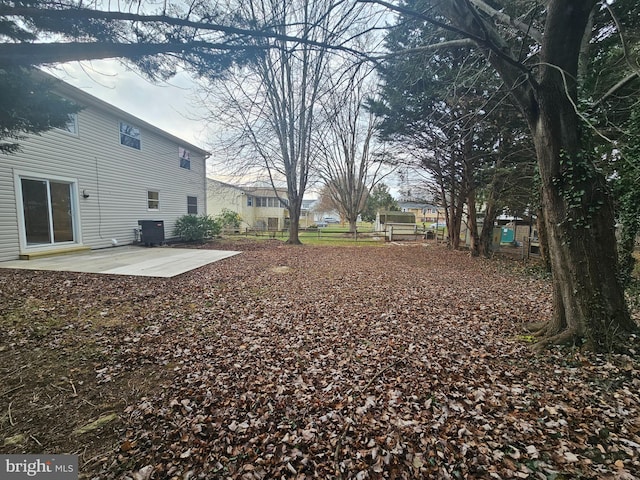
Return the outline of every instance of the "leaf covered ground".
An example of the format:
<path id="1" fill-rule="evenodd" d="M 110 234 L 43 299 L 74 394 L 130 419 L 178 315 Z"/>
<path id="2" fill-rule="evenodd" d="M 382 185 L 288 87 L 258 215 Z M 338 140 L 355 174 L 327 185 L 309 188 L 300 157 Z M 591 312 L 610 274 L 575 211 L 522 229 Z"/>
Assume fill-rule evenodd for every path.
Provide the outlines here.
<path id="1" fill-rule="evenodd" d="M 628 354 L 596 355 L 569 348 L 534 354 L 522 324 L 549 318 L 551 309 L 549 280 L 526 274 L 516 263 L 471 259 L 467 254 L 419 244 L 372 247 L 298 247 L 267 241 L 240 245 L 244 253 L 170 279 L 0 269 L 0 453 L 72 453 L 80 455 L 81 478 L 182 479 L 268 479 L 285 478 L 378 479 L 429 478 L 632 479 L 640 476 L 640 369 L 634 337 Z"/>

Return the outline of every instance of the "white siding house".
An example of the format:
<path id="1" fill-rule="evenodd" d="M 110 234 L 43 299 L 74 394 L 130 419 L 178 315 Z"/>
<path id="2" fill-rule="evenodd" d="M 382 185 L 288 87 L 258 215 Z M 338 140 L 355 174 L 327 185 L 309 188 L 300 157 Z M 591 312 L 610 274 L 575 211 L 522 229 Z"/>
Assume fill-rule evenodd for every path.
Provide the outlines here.
<path id="1" fill-rule="evenodd" d="M 165 132 L 68 84 L 61 82 L 56 88 L 57 93 L 81 105 L 84 109 L 70 119 L 67 130 L 54 129 L 39 136 L 31 136 L 20 142 L 22 151 L 10 155 L 0 154 L 0 261 L 87 247 L 92 249 L 135 242 L 139 220 L 164 221 L 165 236 L 170 239 L 176 218 L 188 213 L 206 213 L 206 185 L 205 164 L 207 152 Z"/>
<path id="2" fill-rule="evenodd" d="M 250 229 L 276 231 L 288 228 L 288 210 L 277 197 L 273 188 L 248 185 L 232 185 L 212 179 L 208 179 L 207 212 L 214 216 L 220 213 L 225 209 L 231 210 L 239 214 L 242 220 L 241 229 Z M 279 189 L 277 195 L 286 201 L 287 193 L 286 189 Z"/>

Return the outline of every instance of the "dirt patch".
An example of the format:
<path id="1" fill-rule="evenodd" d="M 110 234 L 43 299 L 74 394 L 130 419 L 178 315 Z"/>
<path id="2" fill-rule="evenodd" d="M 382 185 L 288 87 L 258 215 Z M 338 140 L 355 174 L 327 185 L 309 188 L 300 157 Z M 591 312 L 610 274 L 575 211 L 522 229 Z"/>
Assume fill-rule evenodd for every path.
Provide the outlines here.
<path id="1" fill-rule="evenodd" d="M 109 277 L 104 281 L 97 275 L 51 272 L 4 271 L 0 278 L 0 290 L 2 294 L 0 360 L 1 389 L 0 394 L 0 442 L 4 453 L 34 452 L 60 452 L 80 454 L 85 462 L 104 454 L 112 454 L 122 427 L 119 415 L 128 405 L 138 402 L 141 396 L 157 391 L 162 382 L 170 379 L 172 373 L 144 360 L 126 358 L 127 344 L 148 326 L 136 302 L 136 295 L 117 295 L 121 288 L 126 291 L 132 280 L 125 277 L 120 283 Z M 79 429 L 114 411 L 119 417 L 85 432 Z M 20 439 L 12 444 L 4 444 L 7 438 Z"/>
<path id="2" fill-rule="evenodd" d="M 271 271 L 278 274 L 283 274 L 287 273 L 291 271 L 291 268 L 287 266 L 279 266 L 271 268 Z"/>
<path id="3" fill-rule="evenodd" d="M 599 356 L 563 349 L 535 356 L 520 328 L 521 324 L 549 318 L 551 306 L 548 278 L 523 275 L 519 262 L 489 261 L 440 248 L 392 245 L 359 248 L 287 246 L 276 240 L 220 241 L 199 248 L 227 248 L 245 253 L 169 279 L 65 273 L 0 270 L 0 451 L 4 453 L 79 453 L 81 478 L 448 478 L 553 478 L 600 478 L 640 471 L 640 424 L 638 359 L 624 355 Z M 273 273 L 274 267 L 287 269 L 287 275 Z"/>

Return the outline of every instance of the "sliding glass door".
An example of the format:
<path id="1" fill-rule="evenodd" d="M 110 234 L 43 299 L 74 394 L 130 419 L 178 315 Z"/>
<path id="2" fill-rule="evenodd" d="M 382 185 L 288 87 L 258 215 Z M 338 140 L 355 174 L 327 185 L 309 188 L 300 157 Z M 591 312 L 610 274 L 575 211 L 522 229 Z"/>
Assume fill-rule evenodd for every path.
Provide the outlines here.
<path id="1" fill-rule="evenodd" d="M 27 246 L 32 246 L 70 242 L 74 242 L 75 238 L 74 215 L 72 183 L 43 179 L 22 178 L 21 183 L 24 225 Z"/>

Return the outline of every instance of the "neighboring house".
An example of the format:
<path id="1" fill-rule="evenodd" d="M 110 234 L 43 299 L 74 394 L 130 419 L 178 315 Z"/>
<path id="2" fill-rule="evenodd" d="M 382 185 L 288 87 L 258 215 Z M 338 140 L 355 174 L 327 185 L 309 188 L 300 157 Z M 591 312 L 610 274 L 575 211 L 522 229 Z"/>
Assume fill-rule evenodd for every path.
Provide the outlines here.
<path id="1" fill-rule="evenodd" d="M 415 216 L 415 222 L 421 222 L 423 217 L 422 212 L 423 208 L 426 204 L 423 202 L 408 200 L 401 200 L 398 202 L 398 206 L 401 212 L 409 213 L 413 213 Z"/>
<path id="2" fill-rule="evenodd" d="M 132 243 L 138 238 L 138 220 L 163 221 L 166 238 L 170 239 L 176 218 L 189 213 L 206 213 L 206 152 L 64 82 L 56 85 L 56 93 L 81 105 L 84 109 L 71 117 L 65 129 L 54 129 L 37 136 L 31 136 L 21 141 L 21 152 L 0 156 L 0 261 L 85 249 Z"/>
<path id="3" fill-rule="evenodd" d="M 422 207 L 422 214 L 419 218 L 421 222 L 424 222 L 427 226 L 433 223 L 444 224 L 446 216 L 444 208 L 439 206 L 429 204 Z"/>
<path id="4" fill-rule="evenodd" d="M 314 216 L 313 209 L 317 201 L 316 199 L 303 199 L 301 207 L 300 222 L 299 224 L 300 228 L 307 228 L 316 223 L 316 220 Z"/>
<path id="5" fill-rule="evenodd" d="M 225 208 L 239 214 L 242 220 L 241 228 L 243 231 L 247 229 L 276 231 L 288 228 L 288 211 L 278 198 L 273 188 L 264 186 L 240 185 L 233 185 L 208 178 L 207 209 L 209 214 L 214 216 L 220 214 Z M 286 201 L 287 192 L 285 188 L 277 190 L 279 197 Z"/>
<path id="6" fill-rule="evenodd" d="M 415 214 L 416 222 L 419 224 L 424 223 L 428 226 L 432 223 L 444 223 L 445 213 L 444 208 L 440 207 L 420 201 L 409 200 L 405 201 L 400 200 L 398 204 L 402 212 L 411 213 Z"/>

